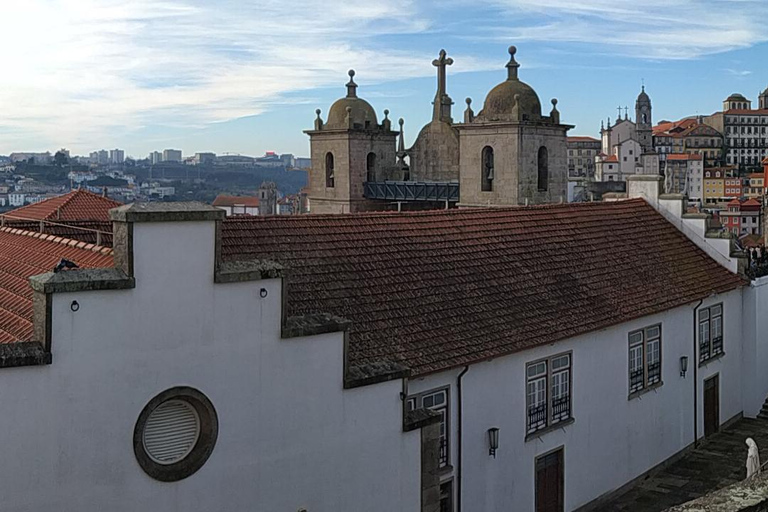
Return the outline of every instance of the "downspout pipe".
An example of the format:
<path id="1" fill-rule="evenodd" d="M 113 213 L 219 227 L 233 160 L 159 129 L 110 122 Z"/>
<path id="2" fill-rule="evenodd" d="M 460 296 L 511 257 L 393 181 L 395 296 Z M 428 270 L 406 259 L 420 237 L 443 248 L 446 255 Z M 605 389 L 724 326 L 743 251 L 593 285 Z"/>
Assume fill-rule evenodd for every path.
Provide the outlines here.
<path id="1" fill-rule="evenodd" d="M 691 362 L 693 366 L 693 412 L 694 434 L 694 448 L 698 447 L 698 370 L 697 345 L 697 311 L 703 302 L 702 298 L 693 309 L 693 334 L 692 338 L 693 342 L 692 360 Z"/>
<path id="2" fill-rule="evenodd" d="M 462 455 L 462 446 L 463 428 L 462 417 L 463 405 L 462 382 L 463 377 L 469 371 L 469 366 L 465 366 L 459 374 L 457 378 L 457 394 L 458 410 L 457 414 L 458 418 L 457 433 L 457 459 L 458 463 L 457 474 L 457 512 L 461 512 L 462 502 L 462 470 L 463 466 Z"/>

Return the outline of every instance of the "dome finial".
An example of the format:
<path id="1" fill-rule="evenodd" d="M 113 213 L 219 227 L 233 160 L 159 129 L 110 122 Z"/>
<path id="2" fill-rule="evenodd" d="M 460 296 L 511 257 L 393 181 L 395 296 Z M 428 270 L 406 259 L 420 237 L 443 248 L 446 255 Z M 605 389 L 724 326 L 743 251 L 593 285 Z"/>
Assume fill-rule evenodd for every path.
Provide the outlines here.
<path id="1" fill-rule="evenodd" d="M 352 68 L 348 72 L 350 79 L 346 85 L 347 89 L 347 98 L 357 98 L 356 91 L 357 85 L 354 81 L 355 72 Z"/>
<path id="2" fill-rule="evenodd" d="M 508 48 L 510 56 L 510 61 L 506 65 L 508 72 L 508 80 L 518 80 L 518 69 L 520 65 L 515 59 L 515 55 L 518 49 L 513 45 Z"/>

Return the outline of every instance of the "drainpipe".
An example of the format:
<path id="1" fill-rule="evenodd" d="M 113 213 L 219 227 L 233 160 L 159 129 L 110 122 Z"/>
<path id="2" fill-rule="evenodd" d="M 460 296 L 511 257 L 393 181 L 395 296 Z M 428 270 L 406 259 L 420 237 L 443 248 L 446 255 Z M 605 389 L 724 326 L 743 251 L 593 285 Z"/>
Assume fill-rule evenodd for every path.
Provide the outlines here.
<path id="1" fill-rule="evenodd" d="M 693 376 L 694 381 L 693 390 L 693 411 L 694 433 L 694 448 L 698 447 L 698 418 L 697 389 L 698 383 L 697 376 L 698 372 L 697 345 L 697 311 L 703 302 L 702 298 L 694 308 L 693 313 L 693 350 L 692 354 Z"/>
<path id="2" fill-rule="evenodd" d="M 457 459 L 458 463 L 457 474 L 457 512 L 461 512 L 462 502 L 462 469 L 463 465 L 462 460 L 462 411 L 463 407 L 462 402 L 462 378 L 467 372 L 470 366 L 465 366 L 458 376 L 457 379 L 458 422 L 457 429 Z"/>

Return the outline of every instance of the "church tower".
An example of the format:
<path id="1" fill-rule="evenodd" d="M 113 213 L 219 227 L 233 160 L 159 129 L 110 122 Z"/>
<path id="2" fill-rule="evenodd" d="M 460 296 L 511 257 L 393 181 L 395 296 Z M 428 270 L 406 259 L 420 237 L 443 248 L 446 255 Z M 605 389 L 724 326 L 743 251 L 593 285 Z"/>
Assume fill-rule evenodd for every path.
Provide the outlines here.
<path id="1" fill-rule="evenodd" d="M 350 69 L 346 97 L 337 100 L 329 109 L 327 121 L 322 121 L 320 109 L 316 110 L 314 129 L 305 131 L 310 138 L 311 169 L 309 179 L 309 198 L 313 213 L 348 213 L 381 208 L 377 202 L 365 199 L 365 183 L 391 179 L 391 174 L 396 172 L 396 140 L 398 132 L 391 130 L 391 122 L 388 117 L 389 111 L 385 109 L 383 122 L 379 125 L 373 107 L 365 100 L 357 96 L 357 85 L 354 81 L 355 71 Z"/>
<path id="2" fill-rule="evenodd" d="M 652 108 L 651 101 L 645 90 L 643 84 L 641 92 L 637 98 L 635 107 L 636 113 L 636 132 L 637 140 L 640 144 L 644 152 L 650 152 L 653 150 L 652 137 L 652 129 L 653 125 L 652 116 Z"/>
<path id="3" fill-rule="evenodd" d="M 768 87 L 759 95 L 758 99 L 759 109 L 768 109 Z"/>

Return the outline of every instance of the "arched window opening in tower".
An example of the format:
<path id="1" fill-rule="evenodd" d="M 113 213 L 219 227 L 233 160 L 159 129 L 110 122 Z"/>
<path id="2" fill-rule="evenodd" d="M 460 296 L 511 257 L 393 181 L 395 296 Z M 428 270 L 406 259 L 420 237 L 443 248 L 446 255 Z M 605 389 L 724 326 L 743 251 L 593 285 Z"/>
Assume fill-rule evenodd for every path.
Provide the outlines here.
<path id="1" fill-rule="evenodd" d="M 538 191 L 547 191 L 548 187 L 548 152 L 546 147 L 542 146 L 538 152 Z"/>
<path id="2" fill-rule="evenodd" d="M 482 151 L 482 170 L 481 191 L 492 191 L 493 187 L 494 171 L 494 150 L 489 146 L 485 146 Z"/>
<path id="3" fill-rule="evenodd" d="M 326 183 L 326 187 L 333 188 L 335 183 L 334 174 L 334 157 L 332 153 L 328 152 L 325 159 Z"/>
<path id="4" fill-rule="evenodd" d="M 367 171 L 367 182 L 375 182 L 376 180 L 375 172 L 376 162 L 376 154 L 372 152 L 367 155 L 366 167 Z"/>

